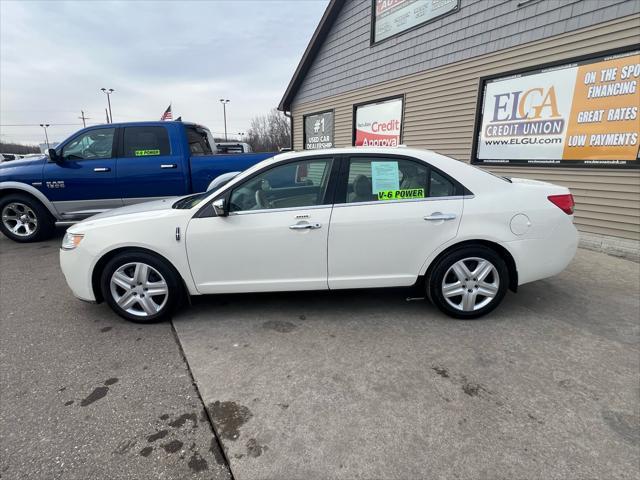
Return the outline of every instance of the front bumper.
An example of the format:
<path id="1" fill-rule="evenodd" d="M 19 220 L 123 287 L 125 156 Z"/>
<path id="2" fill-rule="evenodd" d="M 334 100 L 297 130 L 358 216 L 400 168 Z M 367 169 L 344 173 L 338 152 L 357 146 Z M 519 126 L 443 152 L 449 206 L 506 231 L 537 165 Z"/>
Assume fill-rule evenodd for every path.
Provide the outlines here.
<path id="1" fill-rule="evenodd" d="M 75 249 L 71 250 L 60 249 L 60 265 L 66 281 L 74 296 L 82 300 L 90 302 L 96 302 L 96 298 L 93 289 L 91 275 L 93 263 L 93 257 L 79 246 Z"/>

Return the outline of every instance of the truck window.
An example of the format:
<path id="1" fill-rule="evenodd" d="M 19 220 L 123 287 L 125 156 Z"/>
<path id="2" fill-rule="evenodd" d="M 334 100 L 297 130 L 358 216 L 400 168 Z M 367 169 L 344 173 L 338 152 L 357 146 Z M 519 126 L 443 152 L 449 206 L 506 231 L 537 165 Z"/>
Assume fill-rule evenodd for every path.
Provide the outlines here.
<path id="1" fill-rule="evenodd" d="M 209 136 L 207 131 L 203 129 L 199 129 L 195 127 L 187 127 L 187 137 L 191 154 L 194 155 L 209 155 L 213 154 L 213 152 L 209 140 Z"/>
<path id="2" fill-rule="evenodd" d="M 170 155 L 170 147 L 168 134 L 167 130 L 163 127 L 143 126 L 145 127 L 126 127 L 124 130 L 124 157 L 153 156 Z"/>
<path id="3" fill-rule="evenodd" d="M 94 129 L 81 134 L 76 137 L 63 147 L 62 152 L 63 158 L 73 160 L 96 159 L 104 159 L 112 157 L 112 148 L 115 128 L 103 128 L 101 129 Z"/>

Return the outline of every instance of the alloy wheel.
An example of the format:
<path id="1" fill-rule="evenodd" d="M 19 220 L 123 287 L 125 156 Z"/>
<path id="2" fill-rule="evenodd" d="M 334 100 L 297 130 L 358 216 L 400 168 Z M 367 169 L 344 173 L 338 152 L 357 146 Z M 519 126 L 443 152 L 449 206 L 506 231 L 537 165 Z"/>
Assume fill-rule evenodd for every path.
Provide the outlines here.
<path id="1" fill-rule="evenodd" d="M 38 220 L 36 215 L 32 208 L 25 204 L 16 202 L 6 204 L 2 210 L 2 221 L 5 228 L 18 237 L 27 237 L 31 235 L 36 231 L 38 224 Z"/>
<path id="2" fill-rule="evenodd" d="M 131 262 L 123 265 L 116 269 L 110 280 L 110 289 L 113 299 L 120 308 L 130 314 L 139 317 L 148 317 L 159 313 L 167 303 L 169 296 L 169 291 L 167 283 L 163 276 L 154 268 L 147 264 L 139 262 Z"/>
<path id="3" fill-rule="evenodd" d="M 479 310 L 489 304 L 498 294 L 500 282 L 499 274 L 495 266 L 487 260 L 479 257 L 469 257 L 457 261 L 449 268 L 444 276 L 441 287 L 443 296 L 448 304 L 459 311 L 470 312 Z"/>

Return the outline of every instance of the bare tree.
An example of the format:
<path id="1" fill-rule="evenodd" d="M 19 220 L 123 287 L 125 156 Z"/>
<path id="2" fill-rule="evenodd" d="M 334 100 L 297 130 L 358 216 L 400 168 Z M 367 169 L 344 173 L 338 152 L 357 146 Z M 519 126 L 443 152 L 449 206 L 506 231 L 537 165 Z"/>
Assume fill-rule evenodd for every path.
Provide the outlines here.
<path id="1" fill-rule="evenodd" d="M 38 146 L 29 145 L 14 143 L 0 142 L 0 153 L 26 154 L 35 153 L 40 153 L 40 150 Z"/>
<path id="2" fill-rule="evenodd" d="M 281 112 L 276 109 L 272 109 L 268 114 L 254 117 L 251 121 L 245 140 L 252 148 L 256 152 L 275 152 L 282 148 L 286 148 L 290 147 L 291 139 L 291 129 L 289 119 Z"/>

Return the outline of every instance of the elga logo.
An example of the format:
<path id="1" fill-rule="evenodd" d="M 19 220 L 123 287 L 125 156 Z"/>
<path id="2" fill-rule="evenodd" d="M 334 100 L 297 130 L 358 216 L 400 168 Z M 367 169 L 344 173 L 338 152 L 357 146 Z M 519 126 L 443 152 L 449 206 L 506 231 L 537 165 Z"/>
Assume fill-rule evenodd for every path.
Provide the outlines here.
<path id="1" fill-rule="evenodd" d="M 546 135 L 557 135 L 563 132 L 565 123 L 558 111 L 555 89 L 553 86 L 546 89 L 542 88 L 534 88 L 524 91 L 515 91 L 494 95 L 493 118 L 485 129 L 485 136 L 490 137 L 519 136 Z"/>
<path id="2" fill-rule="evenodd" d="M 47 188 L 54 189 L 56 189 L 65 188 L 65 184 L 64 181 L 47 181 L 46 184 Z"/>

